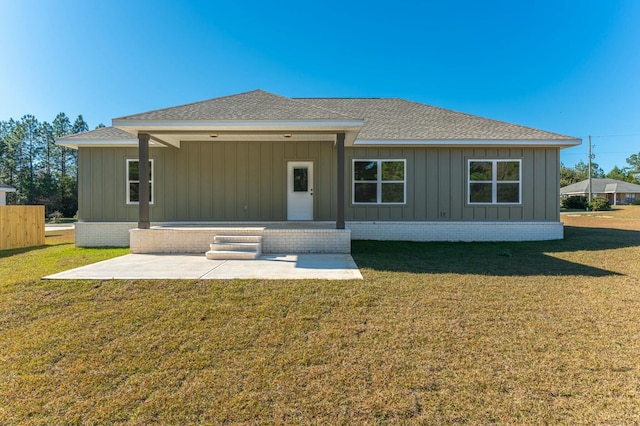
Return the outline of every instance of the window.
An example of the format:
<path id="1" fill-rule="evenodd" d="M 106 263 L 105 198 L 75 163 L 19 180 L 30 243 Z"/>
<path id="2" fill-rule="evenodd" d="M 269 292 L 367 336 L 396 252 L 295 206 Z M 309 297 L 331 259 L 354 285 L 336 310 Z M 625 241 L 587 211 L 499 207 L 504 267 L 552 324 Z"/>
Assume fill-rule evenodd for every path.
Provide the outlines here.
<path id="1" fill-rule="evenodd" d="M 139 161 L 136 159 L 127 159 L 127 179 L 126 198 L 127 204 L 139 204 Z M 153 184 L 154 186 L 153 178 L 154 174 L 153 165 L 154 165 L 153 160 L 149 160 L 149 200 L 152 205 L 153 203 Z"/>
<path id="2" fill-rule="evenodd" d="M 483 160 L 469 160 L 469 177 L 468 198 L 470 204 L 519 204 L 521 201 L 521 160 Z"/>
<path id="3" fill-rule="evenodd" d="M 405 160 L 353 160 L 353 204 L 405 204 Z"/>

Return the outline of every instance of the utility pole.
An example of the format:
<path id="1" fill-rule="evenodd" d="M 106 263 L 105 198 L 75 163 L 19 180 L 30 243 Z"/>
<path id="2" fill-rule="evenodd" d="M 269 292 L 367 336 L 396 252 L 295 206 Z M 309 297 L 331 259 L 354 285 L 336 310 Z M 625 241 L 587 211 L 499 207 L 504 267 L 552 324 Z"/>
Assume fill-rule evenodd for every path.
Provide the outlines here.
<path id="1" fill-rule="evenodd" d="M 591 155 L 591 135 L 589 135 L 589 207 L 591 207 L 591 160 L 593 159 L 593 155 Z"/>

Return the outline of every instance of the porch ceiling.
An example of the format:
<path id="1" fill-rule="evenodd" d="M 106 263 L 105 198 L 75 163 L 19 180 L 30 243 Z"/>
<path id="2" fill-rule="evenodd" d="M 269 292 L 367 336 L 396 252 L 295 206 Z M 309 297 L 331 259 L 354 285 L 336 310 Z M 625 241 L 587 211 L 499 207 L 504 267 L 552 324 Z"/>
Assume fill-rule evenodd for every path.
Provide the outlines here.
<path id="1" fill-rule="evenodd" d="M 139 133 L 148 133 L 152 140 L 167 145 L 179 148 L 182 141 L 272 141 L 276 140 L 291 141 L 327 141 L 336 142 L 336 133 L 345 133 L 345 145 L 353 145 L 364 122 L 356 120 L 351 121 L 285 122 L 214 122 L 210 123 L 194 122 L 171 123 L 161 122 L 154 123 L 142 122 L 131 123 L 114 120 L 113 126 L 129 133 L 136 138 Z"/>

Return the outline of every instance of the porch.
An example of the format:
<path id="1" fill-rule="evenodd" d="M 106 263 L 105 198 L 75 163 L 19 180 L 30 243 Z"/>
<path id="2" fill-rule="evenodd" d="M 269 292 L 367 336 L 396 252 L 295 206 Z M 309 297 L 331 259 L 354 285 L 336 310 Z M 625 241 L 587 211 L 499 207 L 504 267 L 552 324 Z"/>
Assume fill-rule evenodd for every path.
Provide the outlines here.
<path id="1" fill-rule="evenodd" d="M 335 222 L 265 222 L 263 223 L 177 223 L 152 226 L 147 229 L 133 228 L 129 230 L 129 240 L 131 253 L 199 253 L 203 254 L 211 250 L 211 246 L 217 238 L 223 236 L 232 237 L 241 237 L 240 240 L 250 237 L 254 237 L 261 242 L 260 252 L 263 254 L 302 253 L 351 253 L 351 229 L 336 229 Z"/>

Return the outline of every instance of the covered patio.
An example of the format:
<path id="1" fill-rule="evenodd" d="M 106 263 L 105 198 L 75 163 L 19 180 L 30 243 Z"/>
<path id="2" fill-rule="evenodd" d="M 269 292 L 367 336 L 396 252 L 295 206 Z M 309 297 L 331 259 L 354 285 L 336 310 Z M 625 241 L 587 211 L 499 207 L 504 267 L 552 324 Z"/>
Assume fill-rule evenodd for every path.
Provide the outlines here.
<path id="1" fill-rule="evenodd" d="M 126 162 L 136 161 L 135 200 L 127 199 L 137 210 L 137 227 L 129 230 L 131 253 L 207 252 L 218 237 L 226 244 L 235 243 L 237 249 L 259 242 L 258 253 L 350 253 L 350 231 L 345 229 L 345 147 L 353 144 L 364 122 L 333 111 L 259 91 L 246 94 L 117 118 L 112 121 L 113 128 L 131 135 L 137 146 L 137 158 Z M 182 201 L 200 206 L 197 212 L 183 213 Z M 171 212 L 161 215 L 151 212 L 160 204 Z M 180 187 L 168 181 L 172 172 L 180 182 Z M 165 181 L 165 185 L 152 185 L 151 178 Z M 150 156 L 150 146 L 156 154 Z M 183 165 L 172 165 L 173 160 Z M 226 241 L 237 236 L 236 241 Z"/>

